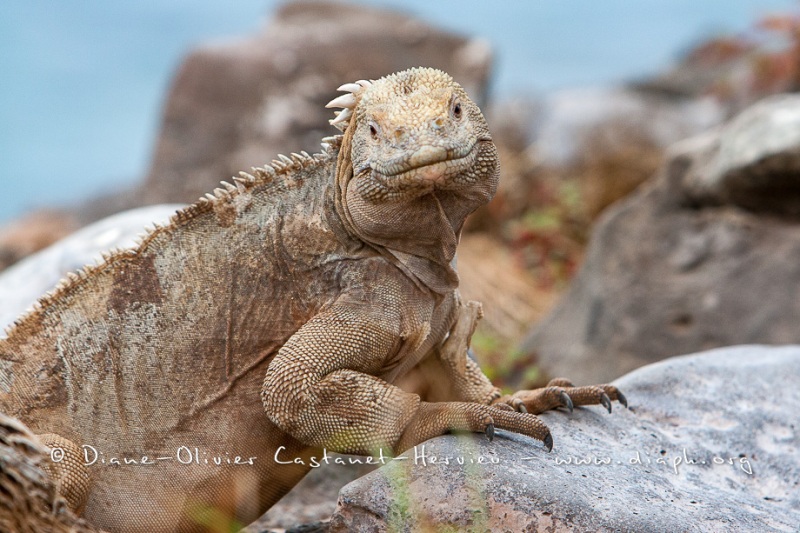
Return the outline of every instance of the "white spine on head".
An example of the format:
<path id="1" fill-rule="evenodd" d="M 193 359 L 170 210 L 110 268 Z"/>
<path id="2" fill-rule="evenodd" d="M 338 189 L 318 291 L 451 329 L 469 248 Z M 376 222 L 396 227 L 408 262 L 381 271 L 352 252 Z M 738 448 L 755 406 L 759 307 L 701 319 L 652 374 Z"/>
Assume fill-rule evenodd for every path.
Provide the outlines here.
<path id="1" fill-rule="evenodd" d="M 353 115 L 353 111 L 357 102 L 357 97 L 359 93 L 372 84 L 372 81 L 364 80 L 360 80 L 354 83 L 343 84 L 337 90 L 346 92 L 346 94 L 338 96 L 327 104 L 325 108 L 342 108 L 342 111 L 335 111 L 335 118 L 330 120 L 329 122 L 343 132 L 349 124 L 350 119 Z"/>

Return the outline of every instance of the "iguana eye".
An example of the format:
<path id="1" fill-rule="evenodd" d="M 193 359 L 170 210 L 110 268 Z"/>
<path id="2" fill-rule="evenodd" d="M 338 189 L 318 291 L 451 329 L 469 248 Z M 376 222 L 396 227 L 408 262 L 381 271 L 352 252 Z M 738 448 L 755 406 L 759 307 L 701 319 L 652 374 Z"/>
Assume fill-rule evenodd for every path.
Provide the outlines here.
<path id="1" fill-rule="evenodd" d="M 374 123 L 370 123 L 369 125 L 369 129 L 371 136 L 373 139 L 377 139 L 378 133 L 377 127 Z"/>
<path id="2" fill-rule="evenodd" d="M 461 119 L 462 115 L 462 107 L 460 102 L 456 100 L 453 104 L 452 110 L 453 116 L 457 119 Z"/>

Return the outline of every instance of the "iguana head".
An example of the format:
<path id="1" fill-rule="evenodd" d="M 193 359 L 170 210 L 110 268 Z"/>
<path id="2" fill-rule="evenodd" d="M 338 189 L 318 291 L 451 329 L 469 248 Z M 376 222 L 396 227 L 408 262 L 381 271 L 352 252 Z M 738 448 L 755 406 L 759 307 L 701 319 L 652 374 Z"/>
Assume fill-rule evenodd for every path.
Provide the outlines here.
<path id="1" fill-rule="evenodd" d="M 473 185 L 492 195 L 496 186 L 496 158 L 487 124 L 479 108 L 467 95 L 463 88 L 444 72 L 429 68 L 413 68 L 370 82 L 363 80 L 340 87 L 346 94 L 332 101 L 328 106 L 345 108 L 331 123 L 343 129 L 352 129 L 351 161 L 356 189 L 364 199 L 376 203 L 395 200 L 406 200 L 440 190 L 462 191 Z"/>
<path id="2" fill-rule="evenodd" d="M 340 87 L 346 94 L 333 100 L 328 106 L 345 108 L 331 122 L 344 131 L 338 155 L 335 179 L 335 202 L 337 214 L 350 234 L 378 249 L 421 284 L 439 293 L 457 286 L 457 277 L 450 264 L 454 257 L 461 229 L 467 215 L 490 200 L 496 190 L 499 172 L 497 153 L 484 118 L 476 104 L 470 100 L 463 88 L 444 72 L 428 68 L 413 68 L 370 82 L 363 80 Z"/>

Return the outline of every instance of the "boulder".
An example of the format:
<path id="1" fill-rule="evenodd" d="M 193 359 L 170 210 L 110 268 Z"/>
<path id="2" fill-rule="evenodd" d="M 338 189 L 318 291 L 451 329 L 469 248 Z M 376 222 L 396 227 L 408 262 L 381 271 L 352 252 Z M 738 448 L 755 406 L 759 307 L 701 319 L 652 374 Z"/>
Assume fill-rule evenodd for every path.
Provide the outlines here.
<path id="1" fill-rule="evenodd" d="M 314 469 L 254 523 L 243 529 L 241 533 L 262 533 L 280 531 L 299 533 L 316 533 L 326 531 L 322 524 L 329 519 L 336 508 L 337 496 L 340 489 L 348 483 L 376 469 L 374 465 L 338 464 L 331 462 Z M 332 462 L 338 457 L 345 459 L 348 457 L 330 453 Z"/>
<path id="2" fill-rule="evenodd" d="M 800 217 L 800 95 L 796 94 L 786 94 L 767 98 L 744 111 L 723 128 L 677 146 L 674 164 L 687 167 L 674 177 L 680 181 L 676 184 L 695 204 L 732 204 L 754 211 L 794 217 Z"/>
<path id="3" fill-rule="evenodd" d="M 20 218 L 0 227 L 0 272 L 25 257 L 46 247 L 64 237 L 79 227 L 79 223 L 72 214 L 58 210 L 46 209 L 32 212 Z"/>
<path id="4" fill-rule="evenodd" d="M 630 197 L 606 211 L 595 228 L 583 266 L 564 297 L 523 343 L 521 351 L 538 356 L 545 373 L 567 377 L 578 383 L 607 381 L 645 364 L 680 354 L 727 345 L 757 343 L 800 343 L 797 319 L 800 314 L 800 233 L 797 224 L 800 213 L 800 96 L 773 97 L 751 108 L 725 126 L 676 145 L 659 173 Z"/>
<path id="5" fill-rule="evenodd" d="M 534 142 L 530 149 L 534 152 L 536 159 L 544 165 L 553 167 L 573 165 L 580 162 L 596 142 L 604 142 L 606 150 L 622 142 L 645 142 L 663 149 L 680 140 L 703 131 L 720 123 L 724 117 L 723 107 L 711 97 L 669 98 L 624 86 L 612 87 L 586 87 L 560 90 L 548 95 L 539 105 L 539 116 L 533 127 L 532 135 Z"/>
<path id="6" fill-rule="evenodd" d="M 337 95 L 336 86 L 361 79 L 372 79 L 413 66 L 432 66 L 448 71 L 480 103 L 484 102 L 491 62 L 491 49 L 485 41 L 458 36 L 435 28 L 415 18 L 392 11 L 331 2 L 291 2 L 280 8 L 270 23 L 259 34 L 226 42 L 206 44 L 191 52 L 178 70 L 165 106 L 161 129 L 152 164 L 142 191 L 145 203 L 191 202 L 237 172 L 261 165 L 282 154 L 301 151 L 318 152 L 322 137 L 339 133 L 327 122 L 334 115 L 323 106 Z"/>
<path id="7" fill-rule="evenodd" d="M 626 393 L 632 409 L 616 408 L 611 415 L 599 407 L 577 408 L 574 413 L 550 412 L 541 415 L 555 437 L 553 452 L 547 453 L 539 441 L 499 430 L 493 443 L 478 435 L 439 437 L 405 453 L 407 460 L 396 460 L 343 488 L 328 531 L 419 531 L 423 530 L 500 531 L 795 531 L 800 521 L 800 456 L 795 449 L 800 429 L 800 394 L 795 381 L 800 369 L 800 347 L 741 346 L 675 358 L 640 369 L 614 382 Z"/>

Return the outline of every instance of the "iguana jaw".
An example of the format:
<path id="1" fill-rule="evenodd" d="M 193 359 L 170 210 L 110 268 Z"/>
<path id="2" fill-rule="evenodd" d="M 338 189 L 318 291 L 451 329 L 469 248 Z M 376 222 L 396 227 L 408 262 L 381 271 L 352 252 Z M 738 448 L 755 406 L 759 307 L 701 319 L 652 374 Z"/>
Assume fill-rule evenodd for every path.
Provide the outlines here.
<path id="1" fill-rule="evenodd" d="M 454 177 L 466 171 L 474 166 L 482 142 L 491 142 L 490 138 L 480 139 L 471 145 L 449 148 L 427 145 L 420 148 L 408 155 L 399 157 L 389 161 L 377 161 L 369 165 L 373 179 L 380 181 L 383 186 L 389 188 L 395 188 L 416 183 L 428 184 L 434 187 L 446 186 Z"/>
<path id="2" fill-rule="evenodd" d="M 359 195 L 368 202 L 377 204 L 389 201 L 407 201 L 440 190 L 444 191 L 457 190 L 464 191 L 486 177 L 475 171 L 483 155 L 494 152 L 494 146 L 490 137 L 482 137 L 463 148 L 448 149 L 426 145 L 407 156 L 401 156 L 382 164 L 375 164 L 369 161 L 354 170 L 354 179 Z"/>

